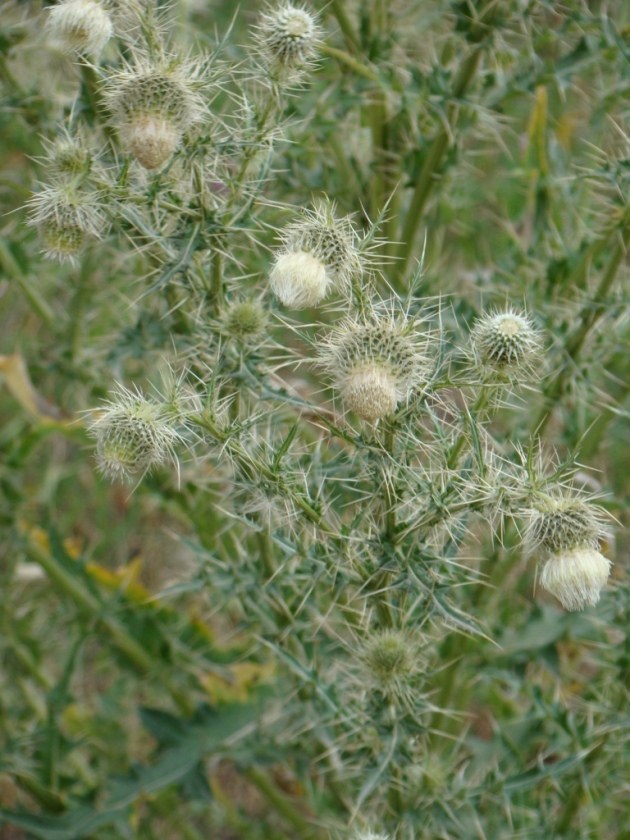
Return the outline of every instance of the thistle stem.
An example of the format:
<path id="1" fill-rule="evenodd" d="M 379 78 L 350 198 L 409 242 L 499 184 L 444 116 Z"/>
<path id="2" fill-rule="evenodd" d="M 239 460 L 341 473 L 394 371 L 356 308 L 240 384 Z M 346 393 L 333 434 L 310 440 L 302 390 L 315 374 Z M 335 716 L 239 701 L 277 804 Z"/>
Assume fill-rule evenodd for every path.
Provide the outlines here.
<path id="1" fill-rule="evenodd" d="M 301 840 L 314 840 L 323 836 L 296 807 L 286 795 L 281 792 L 262 769 L 256 766 L 251 766 L 245 772 L 246 778 L 253 783 L 280 815 L 299 832 Z"/>
<path id="2" fill-rule="evenodd" d="M 451 131 L 456 122 L 459 102 L 451 102 L 447 110 L 446 120 L 448 127 L 442 127 L 435 136 L 430 146 L 417 180 L 403 228 L 398 256 L 399 260 L 393 267 L 394 277 L 398 279 L 404 276 L 414 249 L 416 232 L 420 224 L 423 212 L 435 186 L 443 160 L 450 141 Z M 463 62 L 453 85 L 452 98 L 457 101 L 465 94 L 476 73 L 483 50 L 483 46 L 478 44 Z"/>
<path id="3" fill-rule="evenodd" d="M 567 360 L 555 377 L 543 391 L 545 403 L 534 427 L 538 435 L 542 435 L 562 394 L 571 365 L 575 363 L 588 336 L 606 311 L 606 301 L 620 266 L 627 252 L 630 241 L 630 208 L 624 215 L 621 226 L 617 231 L 616 241 L 613 248 L 608 265 L 591 300 L 584 305 L 578 317 L 578 325 L 572 334 L 567 339 L 564 350 Z"/>

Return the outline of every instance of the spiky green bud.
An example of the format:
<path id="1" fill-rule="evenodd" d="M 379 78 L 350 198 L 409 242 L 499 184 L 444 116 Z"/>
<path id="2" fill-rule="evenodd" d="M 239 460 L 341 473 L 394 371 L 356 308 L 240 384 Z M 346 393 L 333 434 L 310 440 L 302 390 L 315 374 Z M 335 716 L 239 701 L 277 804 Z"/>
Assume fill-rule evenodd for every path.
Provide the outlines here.
<path id="1" fill-rule="evenodd" d="M 360 652 L 360 657 L 367 676 L 372 685 L 386 692 L 394 690 L 407 680 L 417 669 L 418 653 L 415 645 L 407 633 L 403 631 L 388 629 L 369 636 Z"/>
<path id="2" fill-rule="evenodd" d="M 119 385 L 114 393 L 115 399 L 107 403 L 94 417 L 89 427 L 90 434 L 96 438 L 96 451 L 99 469 L 104 474 L 113 479 L 141 477 L 153 468 L 163 464 L 173 456 L 174 445 L 182 441 L 182 437 L 175 427 L 173 418 L 168 406 L 129 390 Z"/>
<path id="3" fill-rule="evenodd" d="M 287 1 L 276 8 L 269 11 L 262 16 L 259 26 L 260 37 L 259 48 L 265 65 L 272 78 L 291 81 L 296 80 L 315 58 L 317 54 L 317 47 L 321 34 L 314 15 L 302 7 L 296 7 Z"/>
<path id="4" fill-rule="evenodd" d="M 494 311 L 483 315 L 474 325 L 471 336 L 474 354 L 480 367 L 488 374 L 511 377 L 517 374 L 531 374 L 540 360 L 542 345 L 541 337 L 528 316 L 520 314 L 511 308 L 503 312 Z"/>
<path id="5" fill-rule="evenodd" d="M 106 227 L 106 222 L 98 206 L 99 197 L 98 193 L 76 189 L 70 184 L 60 185 L 42 190 L 30 200 L 29 224 L 36 226 L 39 230 L 42 244 L 42 250 L 47 257 L 61 262 L 72 261 L 90 240 L 101 238 Z"/>
<path id="6" fill-rule="evenodd" d="M 257 300 L 240 300 L 229 306 L 223 317 L 225 329 L 230 335 L 243 340 L 256 337 L 264 331 L 267 321 L 265 310 Z"/>

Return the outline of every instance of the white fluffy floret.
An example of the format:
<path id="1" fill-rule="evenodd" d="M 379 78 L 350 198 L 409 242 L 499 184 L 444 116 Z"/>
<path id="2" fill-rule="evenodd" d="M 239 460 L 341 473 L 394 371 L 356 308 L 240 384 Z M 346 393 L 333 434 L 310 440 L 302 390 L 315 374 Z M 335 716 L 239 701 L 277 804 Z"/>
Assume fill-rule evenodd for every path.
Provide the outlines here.
<path id="1" fill-rule="evenodd" d="M 317 305 L 325 296 L 329 282 L 325 266 L 318 258 L 307 252 L 298 251 L 293 253 L 282 253 L 278 256 L 270 274 L 270 284 L 273 292 L 285 306 L 297 309 L 307 308 Z"/>
<path id="2" fill-rule="evenodd" d="M 341 386 L 341 397 L 349 409 L 365 420 L 374 421 L 391 414 L 395 411 L 397 403 L 396 380 L 390 371 L 376 365 L 372 364 L 365 367 L 353 370 L 352 374 L 346 377 Z"/>
<path id="3" fill-rule="evenodd" d="M 599 600 L 601 591 L 607 583 L 611 566 L 611 562 L 598 551 L 589 547 L 578 547 L 551 555 L 544 566 L 540 579 L 541 586 L 555 596 L 562 604 L 565 609 L 571 611 L 581 610 L 588 605 L 595 605 Z"/>
<path id="4" fill-rule="evenodd" d="M 95 57 L 99 55 L 107 42 L 113 36 L 113 27 L 111 16 L 101 3 L 90 0 L 67 0 L 58 4 L 51 9 L 47 24 L 50 32 L 67 52 L 83 52 Z"/>

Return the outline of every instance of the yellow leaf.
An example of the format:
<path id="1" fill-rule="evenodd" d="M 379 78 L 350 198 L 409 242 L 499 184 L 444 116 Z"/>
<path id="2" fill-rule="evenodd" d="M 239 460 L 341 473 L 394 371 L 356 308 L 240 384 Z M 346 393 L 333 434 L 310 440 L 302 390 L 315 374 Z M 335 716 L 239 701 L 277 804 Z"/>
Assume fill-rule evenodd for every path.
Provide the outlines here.
<path id="1" fill-rule="evenodd" d="M 143 561 L 141 557 L 136 557 L 125 567 L 115 570 L 108 569 L 95 562 L 86 563 L 86 571 L 98 582 L 110 590 L 123 590 L 128 597 L 135 601 L 145 601 L 151 598 L 151 593 L 143 585 L 138 582 L 141 572 Z"/>
<path id="2" fill-rule="evenodd" d="M 14 397 L 27 412 L 42 422 L 53 422 L 60 419 L 61 413 L 57 407 L 48 402 L 37 393 L 31 381 L 24 358 L 20 354 L 0 355 L 0 371 L 4 376 L 7 387 Z"/>
<path id="3" fill-rule="evenodd" d="M 213 703 L 232 703 L 239 702 L 243 703 L 247 701 L 252 688 L 262 683 L 269 682 L 275 668 L 274 662 L 269 662 L 260 664 L 256 663 L 242 662 L 229 666 L 231 678 L 225 678 L 213 673 L 208 673 L 200 676 L 199 681 Z"/>

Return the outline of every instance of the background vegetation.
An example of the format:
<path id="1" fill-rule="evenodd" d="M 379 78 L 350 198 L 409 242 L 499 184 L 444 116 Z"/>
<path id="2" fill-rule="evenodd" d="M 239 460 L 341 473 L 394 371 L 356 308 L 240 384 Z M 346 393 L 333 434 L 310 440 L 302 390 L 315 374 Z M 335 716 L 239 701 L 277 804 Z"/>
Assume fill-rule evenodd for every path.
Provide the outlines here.
<path id="1" fill-rule="evenodd" d="M 207 121 L 164 170 L 145 173 L 124 151 L 106 116 L 101 80 L 130 46 L 115 37 L 92 66 L 65 55 L 49 38 L 46 3 L 10 0 L 0 9 L 0 190 L 1 516 L 0 837 L 10 839 L 335 837 L 382 832 L 403 838 L 629 838 L 627 550 L 629 338 L 628 312 L 630 9 L 620 2 L 416 2 L 412 0 L 312 3 L 322 31 L 318 63 L 276 100 L 253 62 L 261 4 L 176 0 L 165 13 L 173 51 L 215 54 Z M 290 313 L 267 290 L 278 231 L 324 195 L 372 242 L 374 299 L 398 296 L 414 315 L 432 314 L 432 335 L 443 331 L 434 375 L 445 401 L 428 395 L 377 428 L 346 415 L 312 360 L 326 325 L 337 324 L 347 303 L 338 294 L 327 307 Z M 549 481 L 591 494 L 616 521 L 604 551 L 616 563 L 598 606 L 569 614 L 535 585 L 536 561 L 526 556 L 511 483 Z M 115 381 L 163 395 L 170 365 L 204 404 L 176 468 L 168 463 L 133 484 L 112 483 L 97 472 L 85 414 L 110 398 Z M 102 165 L 103 235 L 72 264 L 47 260 L 25 205 L 51 178 L 50 146 L 65 125 L 85 132 Z M 503 395 L 491 413 L 477 403 L 479 373 L 470 378 L 469 329 L 482 312 L 511 305 L 531 314 L 546 343 L 537 382 Z M 390 623 L 409 631 L 414 663 L 404 692 L 382 691 L 357 654 Z M 225 324 L 229 305 L 245 296 L 262 302 L 270 321 L 258 343 L 237 339 Z"/>

